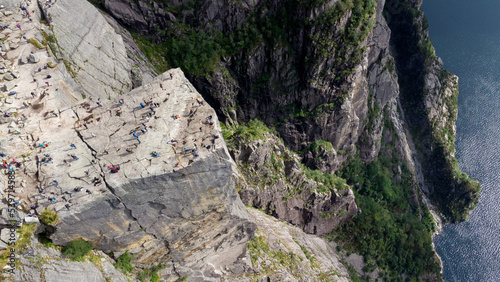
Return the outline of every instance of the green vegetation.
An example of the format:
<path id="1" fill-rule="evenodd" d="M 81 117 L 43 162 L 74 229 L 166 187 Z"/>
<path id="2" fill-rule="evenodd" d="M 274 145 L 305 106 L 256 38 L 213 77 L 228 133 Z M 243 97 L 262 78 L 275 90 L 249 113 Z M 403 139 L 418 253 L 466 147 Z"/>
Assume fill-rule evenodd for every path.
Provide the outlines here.
<path id="1" fill-rule="evenodd" d="M 418 279 L 428 273 L 439 276 L 440 267 L 432 247 L 431 235 L 434 230 L 434 224 L 431 216 L 425 204 L 421 203 L 418 187 L 406 165 L 400 162 L 403 158 L 395 151 L 394 143 L 397 137 L 392 123 L 387 117 L 384 121 L 383 146 L 377 158 L 369 164 L 363 164 L 358 156 L 351 156 L 348 162 L 341 171 L 341 175 L 354 189 L 357 205 L 361 208 L 362 212 L 334 233 L 337 239 L 344 242 L 344 247 L 349 251 L 355 251 L 364 256 L 366 263 L 364 270 L 369 272 L 378 267 L 384 280 L 400 278 L 405 275 L 412 279 Z"/>
<path id="2" fill-rule="evenodd" d="M 316 265 L 315 263 L 315 259 L 309 252 L 306 247 L 300 244 L 296 241 L 295 241 L 300 247 L 302 251 L 308 260 L 310 261 L 311 265 L 311 266 L 315 266 Z"/>
<path id="3" fill-rule="evenodd" d="M 93 243 L 81 240 L 74 240 L 76 241 L 71 241 L 68 245 L 64 247 L 63 253 L 66 257 L 70 258 L 74 261 L 83 261 L 85 256 L 92 250 L 94 246 Z"/>
<path id="4" fill-rule="evenodd" d="M 168 63 L 165 58 L 167 56 L 166 49 L 167 47 L 165 43 L 160 43 L 154 44 L 144 36 L 138 34 L 131 31 L 129 31 L 140 49 L 150 63 L 154 66 L 157 73 L 162 73 L 166 71 L 170 67 Z"/>
<path id="5" fill-rule="evenodd" d="M 0 256 L 0 268 L 2 269 L 8 263 L 10 252 L 10 248 L 13 248 L 17 258 L 19 254 L 23 252 L 25 248 L 31 244 L 31 238 L 35 229 L 38 224 L 25 224 L 16 231 L 19 235 L 18 239 L 14 245 L 9 245 L 9 248 L 5 250 Z"/>
<path id="6" fill-rule="evenodd" d="M 48 209 L 45 209 L 41 214 L 39 217 L 39 220 L 45 224 L 48 225 L 53 225 L 57 224 L 58 220 L 58 214 Z"/>
<path id="7" fill-rule="evenodd" d="M 315 152 L 322 150 L 326 151 L 329 150 L 333 150 L 333 147 L 331 143 L 327 141 L 321 140 L 316 140 L 307 147 L 306 146 L 305 151 L 317 151 Z"/>
<path id="8" fill-rule="evenodd" d="M 33 38 L 29 38 L 28 41 L 33 45 L 39 49 L 41 49 L 45 47 L 37 40 Z"/>
<path id="9" fill-rule="evenodd" d="M 241 138 L 246 141 L 261 140 L 266 140 L 265 133 L 269 133 L 277 135 L 276 131 L 267 127 L 263 122 L 257 119 L 253 119 L 248 122 L 233 126 L 227 126 L 222 123 L 220 124 L 222 129 L 222 133 L 225 140 L 229 145 L 233 141 L 233 137 L 237 136 Z"/>
<path id="10" fill-rule="evenodd" d="M 119 257 L 118 258 L 115 264 L 115 268 L 118 269 L 122 270 L 122 272 L 127 273 L 131 273 L 133 270 L 133 266 L 131 265 L 132 257 L 128 251 L 127 251 Z"/>
<path id="11" fill-rule="evenodd" d="M 373 0 L 341 0 L 335 5 L 326 10 L 320 17 L 309 24 L 312 26 L 322 26 L 331 28 L 320 28 L 311 38 L 316 49 L 316 54 L 314 64 L 319 65 L 327 57 L 335 56 L 336 60 L 335 65 L 336 76 L 335 80 L 340 80 L 346 77 L 354 71 L 354 66 L 362 60 L 362 55 L 367 47 L 360 48 L 358 47 L 366 38 L 373 28 L 375 21 L 373 16 L 375 12 L 376 2 Z M 349 10 L 353 12 L 344 29 L 337 33 L 335 26 L 338 26 Z M 329 76 L 334 74 L 333 70 L 323 69 L 323 76 Z"/>
<path id="12" fill-rule="evenodd" d="M 300 256 L 295 255 L 293 252 L 289 251 L 289 252 L 282 250 L 275 251 L 271 251 L 269 246 L 264 236 L 255 236 L 249 241 L 248 248 L 252 264 L 256 265 L 255 264 L 259 258 L 264 258 L 272 260 L 271 265 L 263 265 L 265 272 L 271 272 L 277 266 L 282 266 L 287 267 L 288 271 L 294 273 L 298 268 L 298 264 L 301 260 Z"/>
<path id="13" fill-rule="evenodd" d="M 370 93 L 368 97 L 368 114 L 366 128 L 370 134 L 371 132 L 372 134 L 375 124 L 375 122 L 376 118 L 380 117 L 380 113 L 381 111 L 380 106 L 378 101 L 373 99 L 374 95 L 370 91 Z"/>
<path id="14" fill-rule="evenodd" d="M 417 5 L 396 0 L 387 0 L 386 7 L 394 7 L 399 13 L 393 13 L 388 9 L 384 14 L 392 31 L 394 45 L 397 55 L 396 65 L 401 93 L 400 100 L 406 115 L 410 121 L 409 126 L 418 154 L 419 159 L 422 164 L 424 176 L 434 189 L 430 199 L 439 207 L 445 221 L 456 222 L 466 220 L 468 213 L 478 204 L 480 189 L 480 183 L 470 178 L 458 168 L 457 161 L 453 156 L 455 149 L 454 144 L 455 138 L 453 128 L 456 120 L 457 112 L 458 83 L 452 75 L 438 66 L 437 59 L 428 35 L 422 31 L 429 26 L 421 10 Z M 448 110 L 438 113 L 437 117 L 431 119 L 425 100 L 428 95 L 435 95 L 439 104 L 438 109 L 444 108 Z M 440 84 L 439 93 L 430 93 L 425 87 L 426 76 L 430 71 L 439 76 Z M 453 93 L 449 96 L 446 95 L 446 89 L 451 89 Z"/>
<path id="15" fill-rule="evenodd" d="M 316 190 L 321 193 L 327 193 L 333 190 L 340 190 L 344 189 L 348 187 L 346 180 L 334 174 L 324 173 L 319 170 L 313 170 L 301 164 L 300 166 L 306 175 L 307 178 L 315 181 L 319 184 Z"/>
<path id="16" fill-rule="evenodd" d="M 341 262 L 348 267 L 347 268 L 350 277 L 353 282 L 363 282 L 363 279 L 360 278 L 357 272 L 354 267 L 350 264 L 344 261 Z"/>
<path id="17" fill-rule="evenodd" d="M 64 250 L 63 249 L 61 246 L 57 246 L 53 243 L 51 239 L 49 238 L 44 234 L 39 234 L 38 237 L 38 241 L 43 245 L 48 248 L 52 248 L 56 249 L 60 251 Z"/>
<path id="18" fill-rule="evenodd" d="M 252 263 L 254 263 L 261 257 L 261 253 L 269 253 L 270 251 L 269 246 L 266 241 L 265 243 L 265 238 L 262 236 L 254 236 L 249 242 L 248 247 L 247 247 L 251 257 Z"/>
<path id="19" fill-rule="evenodd" d="M 144 269 L 137 273 L 136 278 L 140 280 L 141 282 L 148 281 L 145 279 L 149 278 L 149 281 L 152 282 L 158 282 L 161 277 L 159 276 L 157 272 L 161 269 L 165 268 L 164 267 L 162 264 L 155 266 L 150 269 Z"/>

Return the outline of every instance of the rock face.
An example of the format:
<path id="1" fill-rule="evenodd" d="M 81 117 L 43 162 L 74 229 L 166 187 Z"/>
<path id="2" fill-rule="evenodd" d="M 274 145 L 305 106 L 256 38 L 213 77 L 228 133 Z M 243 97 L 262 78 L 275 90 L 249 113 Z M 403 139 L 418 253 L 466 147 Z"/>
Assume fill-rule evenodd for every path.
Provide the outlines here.
<path id="1" fill-rule="evenodd" d="M 457 161 L 454 155 L 455 121 L 457 116 L 458 78 L 445 70 L 441 61 L 436 55 L 429 38 L 420 6 L 423 1 L 405 1 L 401 4 L 392 0 L 387 2 L 392 7 L 398 7 L 396 11 L 387 10 L 392 13 L 390 25 L 392 29 L 396 34 L 392 39 L 391 43 L 397 55 L 396 59 L 401 89 L 400 101 L 415 144 L 416 155 L 422 166 L 423 180 L 421 184 L 423 190 L 439 209 L 446 221 L 463 221 L 478 203 L 480 190 L 480 184 L 458 169 Z M 413 20 L 407 21 L 407 17 Z"/>
<path id="2" fill-rule="evenodd" d="M 344 9 L 335 1 L 327 1 L 321 4 L 306 4 L 293 1 L 286 5 L 279 1 L 270 1 L 264 9 L 262 1 L 243 1 L 237 4 L 228 5 L 221 1 L 202 1 L 193 7 L 181 1 L 163 6 L 165 11 L 171 11 L 179 22 L 184 22 L 195 27 L 209 25 L 207 30 L 216 29 L 226 33 L 237 32 L 238 26 L 244 25 L 253 26 L 262 33 L 262 38 L 246 48 L 235 48 L 238 52 L 219 64 L 212 76 L 191 77 L 194 84 L 224 119 L 247 121 L 258 116 L 267 124 L 276 128 L 288 148 L 294 151 L 303 150 L 316 140 L 324 140 L 332 143 L 332 149 L 320 155 L 311 152 L 304 155 L 307 166 L 334 173 L 347 158 L 348 154 L 353 152 L 365 129 L 369 110 L 378 102 L 380 111 L 387 102 L 398 95 L 397 77 L 394 69 L 386 66 L 395 64 L 388 50 L 390 31 L 382 15 L 385 1 L 370 1 L 363 13 L 364 22 L 359 23 L 361 29 L 369 30 L 355 35 L 358 39 L 354 42 L 345 30 L 354 28 L 351 20 L 352 12 Z M 120 21 L 142 33 L 154 33 L 154 29 L 175 29 L 177 24 L 168 14 L 161 15 L 144 1 L 105 1 L 106 9 Z M 361 142 L 363 160 L 371 161 L 377 154 L 380 144 L 373 141 L 380 139 L 381 125 L 379 121 L 373 136 L 365 135 Z M 252 13 L 266 10 L 265 19 L 281 28 L 284 34 L 272 34 L 252 18 Z M 148 22 L 148 31 L 144 32 L 145 24 L 136 29 L 136 22 Z M 369 106 L 368 99 L 370 91 L 375 97 Z M 310 21 L 309 25 L 299 24 L 305 17 Z M 332 38 L 342 39 L 343 44 L 336 44 Z"/>
<path id="3" fill-rule="evenodd" d="M 37 58 L 40 69 L 34 72 L 31 64 L 13 64 L 6 60 L 2 64 L 15 80 L 4 85 L 5 92 L 14 89 L 15 93 L 7 100 L 8 106 L 1 106 L 0 141 L 2 156 L 2 170 L 15 170 L 15 190 L 6 192 L 7 174 L 0 174 L 3 198 L 11 197 L 19 203 L 15 207 L 34 214 L 47 208 L 58 213 L 59 219 L 55 226 L 42 225 L 37 231 L 51 238 L 55 244 L 64 245 L 73 240 L 91 241 L 96 248 L 119 255 L 127 251 L 132 254 L 135 266 L 148 268 L 160 264 L 166 265 L 162 277 L 172 281 L 188 275 L 192 281 L 219 281 L 223 275 L 229 279 L 248 271 L 251 266 L 246 258 L 246 246 L 255 228 L 236 192 L 233 177 L 236 167 L 226 148 L 215 111 L 208 105 L 179 69 L 173 69 L 123 96 L 123 100 L 105 98 L 102 93 L 108 93 L 110 98 L 116 97 L 129 88 L 118 88 L 128 76 L 126 49 L 121 38 L 94 7 L 86 2 L 60 0 L 40 3 L 51 24 L 42 37 L 55 36 L 61 57 L 49 56 L 52 48 L 40 49 L 33 44 L 23 42 L 18 49 L 8 51 L 6 57 L 15 62 L 32 53 Z M 110 276 L 90 264 L 51 261 L 41 269 L 29 260 L 21 260 L 25 270 L 17 276 L 6 274 L 1 280 L 46 281 L 74 281 L 86 271 L 90 280 L 101 281 Z M 40 23 L 21 16 L 20 21 L 28 38 L 34 38 L 40 31 Z M 72 66 L 67 66 L 61 61 L 81 63 L 81 69 L 71 78 Z M 86 26 L 73 33 L 67 22 Z M 87 73 L 101 72 L 102 85 Z M 19 35 L 21 29 L 14 29 L 6 40 L 10 41 Z M 80 90 L 87 85 L 88 97 L 82 100 Z M 22 11 L 15 8 L 8 20 L 13 20 Z M 27 3 L 28 10 L 35 9 L 35 3 Z M 80 11 L 76 17 L 69 19 L 72 11 Z M 115 279 L 121 282 L 123 274 Z M 85 47 L 94 42 L 93 48 Z"/>
<path id="4" fill-rule="evenodd" d="M 134 90 L 126 98 L 126 102 L 121 108 L 111 104 L 92 109 L 84 104 L 68 115 L 77 115 L 90 129 L 63 133 L 76 145 L 72 155 L 78 155 L 79 159 L 69 161 L 73 165 L 65 171 L 58 171 L 49 165 L 39 165 L 38 178 L 45 187 L 46 194 L 57 199 L 56 203 L 47 206 L 59 213 L 60 222 L 50 237 L 55 244 L 62 245 L 74 240 L 81 239 L 93 242 L 97 248 L 110 252 L 120 253 L 128 250 L 132 253 L 137 264 L 146 266 L 169 261 L 181 277 L 187 275 L 195 279 L 205 279 L 204 276 L 217 277 L 224 271 L 237 275 L 249 266 L 239 258 L 244 257 L 246 242 L 252 237 L 254 225 L 248 218 L 242 204 L 235 191 L 232 176 L 234 166 L 220 138 L 218 125 L 204 125 L 200 123 L 210 116 L 216 121 L 215 112 L 206 106 L 199 106 L 196 99 L 202 99 L 178 69 L 160 76 L 150 83 Z M 150 108 L 141 108 L 140 103 L 150 99 L 161 104 L 155 110 L 156 114 L 149 119 Z M 54 150 L 47 150 L 57 163 L 59 158 L 55 150 L 64 144 L 53 141 Z M 92 177 L 102 178 L 104 184 L 92 185 Z M 120 166 L 118 173 L 110 172 L 111 165 Z M 74 192 L 74 186 L 85 187 L 81 192 Z M 174 139 L 178 148 L 166 143 Z M 127 146 L 133 148 L 134 153 L 125 152 Z M 63 113 L 69 124 L 76 123 Z M 147 129 L 140 123 L 146 123 L 148 131 L 141 133 L 141 129 Z M 38 195 L 35 200 L 43 203 L 43 197 Z M 226 270 L 226 266 L 234 267 L 234 272 Z M 89 166 L 88 159 L 98 161 Z M 154 158 L 151 151 L 155 151 L 160 155 Z M 192 151 L 194 147 L 198 148 L 196 157 Z M 58 183 L 54 188 L 52 179 L 57 179 Z M 132 136 L 132 132 L 138 133 L 138 139 Z M 182 146 L 190 148 L 188 152 L 183 151 Z M 85 188 L 93 194 L 84 193 Z M 176 120 L 173 115 L 181 115 Z M 85 170 L 91 170 L 87 176 Z"/>
<path id="5" fill-rule="evenodd" d="M 244 177 L 240 179 L 238 186 L 240 197 L 245 204 L 261 209 L 272 215 L 303 228 L 306 233 L 322 235 L 328 234 L 340 224 L 351 218 L 360 211 L 356 205 L 353 192 L 345 182 L 332 189 L 325 188 L 326 184 L 320 183 L 308 178 L 300 165 L 297 155 L 289 151 L 280 140 L 267 132 L 260 140 L 254 141 L 245 140 L 240 136 L 234 135 L 229 147 L 231 154 L 236 161 L 240 170 Z"/>
<path id="6" fill-rule="evenodd" d="M 126 276 L 113 266 L 114 261 L 101 251 L 91 251 L 96 259 L 93 263 L 71 261 L 63 256 L 60 251 L 52 248 L 48 248 L 42 245 L 32 236 L 31 243 L 26 249 L 20 257 L 18 261 L 19 268 L 14 273 L 16 274 L 2 281 L 33 281 L 56 282 L 60 281 L 75 282 L 82 281 L 82 276 L 87 281 L 96 281 L 103 282 L 107 280 L 121 282 L 129 281 Z"/>
<path id="7" fill-rule="evenodd" d="M 352 1 L 355 8 L 348 8 L 344 1 L 266 1 L 244 1 L 228 4 L 224 1 L 201 1 L 189 4 L 185 0 L 158 6 L 168 12 L 163 15 L 144 1 L 109 1 L 104 5 L 119 20 L 132 28 L 139 19 L 148 23 L 148 31 L 144 32 L 144 24 L 136 31 L 160 36 L 159 28 L 174 38 L 181 24 L 189 26 L 188 34 L 203 32 L 216 35 L 217 31 L 228 35 L 227 40 L 216 41 L 225 51 L 220 54 L 224 57 L 210 75 L 199 76 L 194 70 L 189 77 L 222 118 L 230 124 L 257 118 L 276 129 L 288 148 L 303 152 L 304 162 L 309 167 L 331 172 L 337 171 L 350 154 L 358 152 L 364 161 L 372 161 L 379 153 L 384 124 L 383 119 L 395 115 L 384 111 L 385 106 L 399 98 L 400 86 L 403 85 L 401 101 L 408 124 L 423 130 L 414 139 L 424 141 L 421 147 L 417 141 L 416 148 L 425 159 L 419 159 L 425 169 L 425 187 L 436 201 L 451 202 L 457 200 L 466 208 L 456 212 L 446 211 L 452 217 L 471 209 L 477 202 L 478 183 L 467 180 L 460 174 L 454 175 L 452 142 L 455 98 L 453 78 L 445 73 L 438 59 L 426 60 L 433 51 L 423 28 L 423 19 L 419 1 L 373 1 Z M 323 140 L 332 144 L 331 149 L 317 152 L 305 150 L 318 140 Z M 431 146 L 433 138 L 447 148 L 423 152 Z M 388 15 L 394 13 L 390 29 L 382 14 L 385 6 Z M 444 182 L 432 176 L 440 174 L 440 167 L 449 172 Z M 389 48 L 391 37 L 398 56 L 397 63 L 391 55 Z M 458 191 L 454 199 L 448 197 L 448 191 Z M 130 8 L 127 13 L 118 12 L 123 5 Z M 439 164 L 430 162 L 436 158 L 443 160 Z M 175 64 L 183 53 L 171 60 Z M 422 97 L 414 102 L 411 97 Z M 443 185 L 449 187 L 445 190 L 439 189 Z M 405 17 L 413 20 L 404 23 Z M 407 88 L 416 93 L 408 94 Z M 192 39 L 180 36 L 184 41 Z M 462 192 L 469 196 L 460 197 Z M 399 79 L 396 71 L 402 75 Z"/>
<path id="8" fill-rule="evenodd" d="M 249 248 L 250 257 L 255 273 L 247 276 L 252 281 L 315 281 L 320 277 L 326 281 L 350 281 L 348 272 L 345 266 L 340 262 L 341 258 L 332 245 L 322 238 L 305 233 L 298 228 L 282 222 L 263 213 L 257 210 L 249 208 L 248 211 L 257 224 L 256 236 L 250 241 Z M 236 281 L 245 281 L 247 277 L 234 280 Z"/>
<path id="9" fill-rule="evenodd" d="M 121 22 L 125 23 L 142 32 L 146 32 L 155 27 L 165 27 L 165 23 L 164 18 L 166 14 L 158 5 L 155 1 L 148 2 L 138 1 L 133 2 L 125 0 L 106 0 L 104 3 L 106 9 Z"/>
<path id="10" fill-rule="evenodd" d="M 47 1 L 38 0 L 39 4 L 42 9 L 45 18 L 50 22 L 52 31 L 57 41 L 59 56 L 64 59 L 66 68 L 71 75 L 80 85 L 82 94 L 89 96 L 95 96 L 105 98 L 115 98 L 132 90 L 131 66 L 127 58 L 127 53 L 123 40 L 107 22 L 104 17 L 88 1 L 66 0 L 59 0 L 49 4 Z"/>

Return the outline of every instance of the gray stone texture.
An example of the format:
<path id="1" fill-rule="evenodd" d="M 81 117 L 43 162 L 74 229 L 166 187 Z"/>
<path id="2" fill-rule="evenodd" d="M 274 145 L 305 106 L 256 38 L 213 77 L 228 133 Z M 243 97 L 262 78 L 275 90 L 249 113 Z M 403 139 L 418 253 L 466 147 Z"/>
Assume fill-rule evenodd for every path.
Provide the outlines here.
<path id="1" fill-rule="evenodd" d="M 123 40 L 107 22 L 104 17 L 93 5 L 86 1 L 71 0 L 61 1 L 56 1 L 50 5 L 45 1 L 39 0 L 44 14 L 53 26 L 53 32 L 57 42 L 59 52 L 66 61 L 72 75 L 81 86 L 84 95 L 106 98 L 110 97 L 115 98 L 131 90 L 132 86 L 131 75 L 131 66 L 127 59 L 127 55 Z"/>

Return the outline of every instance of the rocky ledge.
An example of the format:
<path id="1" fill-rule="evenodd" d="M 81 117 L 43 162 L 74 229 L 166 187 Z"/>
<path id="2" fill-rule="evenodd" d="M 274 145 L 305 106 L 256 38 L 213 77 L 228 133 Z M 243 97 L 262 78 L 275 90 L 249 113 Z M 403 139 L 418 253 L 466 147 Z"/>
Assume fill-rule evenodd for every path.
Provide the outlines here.
<path id="1" fill-rule="evenodd" d="M 220 127 L 216 114 L 189 82 L 180 69 L 173 69 L 126 94 L 118 97 L 121 89 L 95 84 L 97 78 L 120 83 L 120 77 L 109 79 L 88 67 L 86 72 L 93 72 L 93 79 L 84 80 L 81 71 L 74 77 L 64 58 L 55 57 L 49 45 L 52 35 L 59 35 L 57 23 L 64 13 L 71 14 L 71 10 L 63 7 L 80 7 L 79 1 L 61 1 L 39 3 L 51 20 L 51 27 L 33 20 L 36 9 L 35 3 L 19 1 L 24 8 L 2 12 L 2 19 L 9 27 L 2 44 L 17 44 L 16 48 L 4 48 L 2 64 L 5 74 L 13 77 L 3 85 L 0 126 L 3 172 L 15 171 L 15 188 L 4 190 L 8 181 L 7 172 L 0 175 L 3 198 L 2 209 L 10 196 L 16 201 L 15 208 L 28 214 L 24 221 L 36 222 L 36 215 L 46 208 L 59 214 L 59 222 L 52 226 L 42 225 L 36 232 L 46 234 L 57 245 L 65 245 L 74 240 L 91 241 L 96 248 L 117 255 L 129 250 L 136 266 L 149 267 L 162 263 L 166 266 L 162 277 L 173 280 L 186 276 L 193 280 L 215 280 L 241 274 L 251 267 L 246 257 L 246 246 L 255 228 L 236 192 L 233 176 L 236 166 L 230 157 L 220 132 Z M 74 61 L 88 55 L 82 46 L 77 46 L 70 52 L 69 47 L 62 50 Z M 109 42 L 93 35 L 96 25 L 92 25 L 84 40 Z M 113 88 L 113 95 L 104 97 L 95 87 Z M 92 5 L 86 3 L 88 9 L 89 13 L 98 13 Z M 101 31 L 109 31 L 111 27 L 104 21 Z M 111 45 L 122 41 L 108 38 Z M 4 209 L 2 216 L 5 220 L 9 216 Z M 83 86 L 89 86 L 84 93 L 80 92 Z M 58 49 L 65 41 L 60 37 Z M 92 64 L 89 59 L 83 69 Z M 4 279 L 16 279 L 9 276 Z"/>

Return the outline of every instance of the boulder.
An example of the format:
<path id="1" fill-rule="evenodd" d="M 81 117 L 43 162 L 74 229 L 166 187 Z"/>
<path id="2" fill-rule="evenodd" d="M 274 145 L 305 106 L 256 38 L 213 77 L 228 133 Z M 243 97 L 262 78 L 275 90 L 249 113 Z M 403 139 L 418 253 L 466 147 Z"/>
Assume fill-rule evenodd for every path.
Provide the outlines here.
<path id="1" fill-rule="evenodd" d="M 37 63 L 41 60 L 34 54 L 30 54 L 28 58 L 28 61 L 31 63 Z"/>
<path id="2" fill-rule="evenodd" d="M 15 42 L 13 42 L 12 44 L 11 42 L 10 49 L 12 49 L 13 50 L 18 48 L 19 46 L 19 44 Z"/>
<path id="3" fill-rule="evenodd" d="M 5 80 L 10 81 L 16 78 L 11 74 L 6 74 L 4 77 Z"/>
<path id="4" fill-rule="evenodd" d="M 1 33 L 0 34 L 0 40 L 2 40 L 6 37 L 5 34 Z"/>
<path id="5" fill-rule="evenodd" d="M 28 62 L 28 58 L 23 56 L 23 58 L 22 56 L 19 60 L 19 64 L 23 65 L 21 64 L 27 64 Z"/>
<path id="6" fill-rule="evenodd" d="M 12 71 L 11 74 L 14 78 L 19 78 L 20 76 L 20 75 L 19 71 Z"/>
<path id="7" fill-rule="evenodd" d="M 2 47 L 2 51 L 5 52 L 9 51 L 10 50 L 10 46 L 8 42 L 3 42 Z"/>
<path id="8" fill-rule="evenodd" d="M 15 240 L 16 242 L 19 237 L 19 234 L 13 228 L 14 232 L 12 232 L 11 228 L 6 228 L 2 229 L 0 234 L 0 238 L 3 242 L 8 243 L 11 238 L 15 238 Z"/>
<path id="9" fill-rule="evenodd" d="M 27 217 L 26 216 L 24 220 L 26 224 L 39 223 L 39 219 L 36 217 L 28 217 L 30 216 Z"/>

